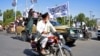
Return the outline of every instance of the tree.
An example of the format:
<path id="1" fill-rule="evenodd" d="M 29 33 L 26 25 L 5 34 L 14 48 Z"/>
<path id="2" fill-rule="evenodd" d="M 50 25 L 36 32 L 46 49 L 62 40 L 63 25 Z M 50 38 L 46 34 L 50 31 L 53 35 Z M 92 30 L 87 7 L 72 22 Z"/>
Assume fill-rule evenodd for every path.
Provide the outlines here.
<path id="1" fill-rule="evenodd" d="M 84 21 L 85 17 L 84 13 L 79 13 L 81 14 L 78 14 L 77 18 L 76 16 L 76 21 L 80 22 Z"/>
<path id="2" fill-rule="evenodd" d="M 88 21 L 87 26 L 92 27 L 96 26 L 96 19 L 92 19 Z"/>
<path id="3" fill-rule="evenodd" d="M 90 17 L 86 17 L 85 16 L 84 21 L 86 23 L 87 27 L 89 23 L 88 23 L 90 19 L 88 18 Z"/>
<path id="4" fill-rule="evenodd" d="M 20 11 L 17 11 L 16 13 L 16 17 L 22 16 Z"/>
<path id="5" fill-rule="evenodd" d="M 85 17 L 85 14 L 83 13 L 79 13 L 77 17 L 76 15 L 74 18 L 75 21 L 81 22 L 81 26 L 82 26 L 82 22 L 85 22 L 87 26 L 92 27 L 92 26 L 96 26 L 96 20 L 92 19 L 88 18 L 90 17 Z"/>
<path id="6" fill-rule="evenodd" d="M 96 26 L 96 20 L 94 19 L 90 19 L 89 17 L 85 17 L 85 14 L 83 13 L 79 13 L 79 14 L 74 17 L 74 18 L 71 16 L 70 15 L 68 19 L 68 17 L 61 17 L 57 18 L 57 21 L 61 23 L 62 25 L 67 24 L 69 24 L 69 19 L 70 17 L 70 25 L 71 27 L 73 23 L 76 22 L 81 22 L 81 28 L 82 26 L 82 22 L 85 22 L 86 26 L 91 27 Z M 64 18 L 66 18 L 66 21 L 64 21 Z"/>
<path id="7" fill-rule="evenodd" d="M 0 25 L 4 24 L 3 23 L 2 19 L 1 21 L 0 19 Z"/>
<path id="8" fill-rule="evenodd" d="M 58 17 L 57 20 L 59 23 L 63 25 L 64 23 L 64 17 Z"/>
<path id="9" fill-rule="evenodd" d="M 72 14 L 71 16 L 67 17 L 69 16 L 59 17 L 58 16 L 57 21 L 63 25 L 69 25 L 69 17 L 70 19 L 70 25 L 72 25 L 73 21 L 73 19 Z"/>
<path id="10" fill-rule="evenodd" d="M 3 24 L 5 25 L 9 24 L 9 23 L 14 21 L 15 20 L 14 16 L 15 18 L 15 13 L 13 9 L 6 9 L 8 10 L 4 11 L 3 16 Z M 16 12 L 16 17 L 21 16 L 21 12 L 19 11 Z"/>
<path id="11" fill-rule="evenodd" d="M 70 20 L 70 25 L 71 27 L 74 22 L 74 20 L 72 16 L 72 15 L 69 16 Z"/>

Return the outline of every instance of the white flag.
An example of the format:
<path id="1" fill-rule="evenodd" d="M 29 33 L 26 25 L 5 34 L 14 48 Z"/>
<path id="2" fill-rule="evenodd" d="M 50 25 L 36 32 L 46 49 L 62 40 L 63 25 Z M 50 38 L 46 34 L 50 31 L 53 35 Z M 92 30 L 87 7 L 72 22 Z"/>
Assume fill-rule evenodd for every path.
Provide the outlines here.
<path id="1" fill-rule="evenodd" d="M 57 6 L 50 8 L 48 8 L 49 12 L 50 13 L 52 13 L 50 14 L 54 16 L 52 17 L 58 18 L 56 17 L 61 17 L 69 15 L 68 14 L 68 4 L 69 3 Z"/>
<path id="2" fill-rule="evenodd" d="M 17 3 L 17 0 L 13 0 L 12 5 L 13 6 L 15 7 Z"/>

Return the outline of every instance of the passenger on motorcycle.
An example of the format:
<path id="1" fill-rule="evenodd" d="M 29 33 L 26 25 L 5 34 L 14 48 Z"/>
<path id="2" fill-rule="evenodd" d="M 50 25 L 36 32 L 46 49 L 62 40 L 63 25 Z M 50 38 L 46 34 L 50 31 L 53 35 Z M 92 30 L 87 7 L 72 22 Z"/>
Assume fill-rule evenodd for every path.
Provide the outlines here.
<path id="1" fill-rule="evenodd" d="M 50 22 L 49 20 L 50 20 L 49 14 L 47 13 L 46 13 L 42 15 L 42 20 L 40 20 L 37 24 L 37 30 L 40 34 L 41 33 L 42 36 L 40 40 L 41 40 L 40 43 L 42 48 L 41 51 L 42 54 L 46 54 L 45 48 L 46 46 L 47 40 L 48 42 L 48 37 L 51 37 L 58 38 L 52 34 L 52 32 L 56 32 L 56 30 Z"/>

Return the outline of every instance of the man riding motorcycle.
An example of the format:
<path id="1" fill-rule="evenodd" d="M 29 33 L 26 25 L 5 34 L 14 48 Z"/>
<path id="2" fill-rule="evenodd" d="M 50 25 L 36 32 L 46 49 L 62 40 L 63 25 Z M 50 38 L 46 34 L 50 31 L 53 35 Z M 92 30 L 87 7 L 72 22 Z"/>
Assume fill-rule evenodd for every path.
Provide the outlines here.
<path id="1" fill-rule="evenodd" d="M 46 46 L 47 40 L 48 42 L 48 37 L 53 36 L 51 37 L 58 38 L 51 33 L 52 32 L 56 32 L 56 30 L 53 26 L 49 21 L 50 18 L 48 13 L 46 13 L 42 15 L 42 17 L 43 19 L 38 22 L 37 25 L 37 31 L 41 34 L 42 38 L 40 40 L 42 41 L 40 43 L 42 48 L 41 52 L 42 54 L 46 54 L 45 50 L 44 50 Z"/>
<path id="2" fill-rule="evenodd" d="M 63 56 L 72 56 L 71 49 L 67 46 L 66 46 L 64 42 L 65 42 L 62 35 L 61 35 L 57 32 L 56 31 L 56 30 L 50 22 L 49 20 L 50 18 L 49 19 L 49 15 L 50 14 L 46 13 L 42 15 L 42 20 L 40 20 L 37 24 L 37 31 L 32 37 L 31 42 L 31 46 L 34 52 L 35 50 L 39 55 L 40 56 L 50 55 L 53 56 L 60 56 L 58 55 Z"/>

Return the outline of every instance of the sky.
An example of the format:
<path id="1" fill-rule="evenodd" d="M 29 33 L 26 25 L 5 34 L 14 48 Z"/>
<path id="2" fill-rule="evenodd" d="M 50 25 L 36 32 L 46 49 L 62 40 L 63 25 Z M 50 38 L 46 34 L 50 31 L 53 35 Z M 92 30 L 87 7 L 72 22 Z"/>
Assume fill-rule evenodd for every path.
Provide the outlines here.
<path id="1" fill-rule="evenodd" d="M 90 17 L 90 11 L 92 11 L 92 13 L 91 14 L 96 16 L 93 17 L 98 18 L 100 18 L 100 5 L 99 7 L 100 3 L 100 0 L 41 0 L 37 0 L 37 3 L 34 3 L 34 8 L 32 8 L 36 11 L 42 12 L 43 13 L 47 12 L 49 7 L 55 7 L 53 6 L 64 4 L 68 2 L 66 1 L 69 1 L 69 11 L 70 15 L 74 16 L 73 17 L 79 14 L 79 13 L 83 13 L 88 17 Z M 17 10 L 20 10 L 22 13 L 26 8 L 30 8 L 31 4 L 32 5 L 30 1 L 30 0 L 18 0 L 17 3 Z M 8 9 L 14 9 L 14 7 L 12 5 L 13 0 L 1 0 L 0 3 L 0 8 L 2 11 L 3 12 Z M 27 1 L 27 3 L 25 2 Z M 0 19 L 2 19 L 1 17 Z"/>

